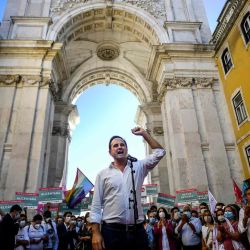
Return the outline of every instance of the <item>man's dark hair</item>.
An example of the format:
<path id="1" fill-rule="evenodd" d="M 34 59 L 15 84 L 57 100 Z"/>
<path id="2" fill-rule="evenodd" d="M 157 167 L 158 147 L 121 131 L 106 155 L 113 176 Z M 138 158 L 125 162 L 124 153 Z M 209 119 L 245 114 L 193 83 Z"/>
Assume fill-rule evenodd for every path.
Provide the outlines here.
<path id="1" fill-rule="evenodd" d="M 112 136 L 109 141 L 109 151 L 111 148 L 111 144 L 114 139 L 118 138 L 122 140 L 123 141 L 124 141 L 126 148 L 127 146 L 126 140 L 121 137 L 117 135 L 114 136 Z"/>
<path id="2" fill-rule="evenodd" d="M 157 206 L 156 205 L 152 205 L 150 208 L 150 210 L 154 210 L 154 208 L 157 212 Z"/>
<path id="3" fill-rule="evenodd" d="M 43 213 L 44 218 L 51 218 L 51 212 L 48 210 Z"/>
<path id="4" fill-rule="evenodd" d="M 194 213 L 197 215 L 198 215 L 198 211 L 196 210 L 191 210 L 191 214 Z"/>
<path id="5" fill-rule="evenodd" d="M 33 218 L 33 221 L 38 221 L 38 220 L 42 221 L 43 218 L 42 217 L 40 214 L 36 214 Z"/>
<path id="6" fill-rule="evenodd" d="M 171 208 L 170 212 L 173 213 L 174 210 L 176 210 L 180 211 L 180 209 L 176 206 L 172 208 Z"/>
<path id="7" fill-rule="evenodd" d="M 220 206 L 224 207 L 225 205 L 225 204 L 221 202 L 217 202 L 219 203 L 216 203 L 216 207 L 219 206 Z"/>
<path id="8" fill-rule="evenodd" d="M 208 204 L 204 202 L 203 202 L 199 204 L 199 207 L 202 206 L 208 207 Z"/>
<path id="9" fill-rule="evenodd" d="M 22 210 L 22 208 L 18 205 L 17 204 L 13 205 L 10 209 L 10 212 L 12 212 L 16 211 L 21 212 Z"/>
<path id="10" fill-rule="evenodd" d="M 72 216 L 72 212 L 68 211 L 66 211 L 63 216 L 64 217 L 66 217 L 68 215 Z"/>

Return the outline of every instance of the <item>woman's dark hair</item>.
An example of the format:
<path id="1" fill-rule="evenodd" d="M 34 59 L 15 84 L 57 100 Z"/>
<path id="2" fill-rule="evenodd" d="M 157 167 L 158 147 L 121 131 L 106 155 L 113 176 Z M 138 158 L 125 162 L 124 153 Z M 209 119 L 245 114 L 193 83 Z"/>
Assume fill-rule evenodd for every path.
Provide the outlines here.
<path id="1" fill-rule="evenodd" d="M 122 142 L 123 140 L 125 145 L 127 148 L 127 144 L 125 140 L 125 139 L 122 138 L 122 137 L 115 135 L 116 136 L 112 136 L 109 141 L 109 151 L 111 148 L 111 144 L 114 139 L 118 138 L 122 140 Z"/>
<path id="2" fill-rule="evenodd" d="M 204 218 L 204 216 L 208 216 L 204 214 L 206 213 L 210 213 L 209 214 L 211 217 L 211 223 L 214 224 L 214 219 L 212 215 L 210 210 L 206 209 L 208 210 L 205 210 L 202 216 L 203 223 L 204 221 L 205 223 Z"/>
<path id="3" fill-rule="evenodd" d="M 230 204 L 225 206 L 224 211 L 227 207 L 231 208 L 232 211 L 235 217 L 235 220 L 238 220 L 239 215 L 239 211 L 238 213 L 236 206 L 238 206 L 234 204 Z"/>
<path id="4" fill-rule="evenodd" d="M 157 219 L 160 220 L 159 213 L 160 210 L 164 210 L 163 211 L 165 215 L 165 219 L 167 220 L 170 219 L 170 216 L 167 211 L 164 207 L 160 207 L 159 209 L 158 207 L 157 214 Z"/>
<path id="5" fill-rule="evenodd" d="M 33 218 L 33 220 L 34 222 L 40 220 L 41 222 L 43 218 L 40 214 L 36 214 Z"/>
<path id="6" fill-rule="evenodd" d="M 52 216 L 50 211 L 48 210 L 44 212 L 43 215 L 44 218 L 51 218 L 51 216 Z"/>

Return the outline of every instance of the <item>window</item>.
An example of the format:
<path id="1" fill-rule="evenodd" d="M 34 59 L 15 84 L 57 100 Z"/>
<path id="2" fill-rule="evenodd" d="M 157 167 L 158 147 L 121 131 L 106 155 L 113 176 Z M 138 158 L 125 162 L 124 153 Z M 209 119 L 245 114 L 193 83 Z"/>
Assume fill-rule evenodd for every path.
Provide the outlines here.
<path id="1" fill-rule="evenodd" d="M 226 48 L 223 52 L 221 58 L 222 61 L 225 74 L 230 70 L 232 66 L 232 62 L 230 54 L 228 48 Z"/>
<path id="2" fill-rule="evenodd" d="M 245 149 L 248 162 L 250 168 L 250 145 L 245 148 Z"/>
<path id="3" fill-rule="evenodd" d="M 247 115 L 244 105 L 241 93 L 239 92 L 234 96 L 233 100 L 233 104 L 235 112 L 237 118 L 238 124 L 239 125 L 245 120 L 247 119 Z"/>
<path id="4" fill-rule="evenodd" d="M 242 20 L 241 25 L 241 29 L 244 36 L 245 42 L 247 44 L 249 43 L 250 39 L 250 12 L 248 12 L 244 17 Z"/>

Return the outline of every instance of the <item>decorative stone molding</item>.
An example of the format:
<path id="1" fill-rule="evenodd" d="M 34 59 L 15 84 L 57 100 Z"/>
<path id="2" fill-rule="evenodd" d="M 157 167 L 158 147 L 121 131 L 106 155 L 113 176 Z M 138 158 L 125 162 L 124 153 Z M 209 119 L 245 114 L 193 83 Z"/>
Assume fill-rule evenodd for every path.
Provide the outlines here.
<path id="1" fill-rule="evenodd" d="M 40 85 L 42 81 L 42 80 L 41 76 L 33 75 L 24 75 L 23 74 L 22 79 L 21 81 L 23 85 L 30 86 L 38 84 L 40 87 Z"/>
<path id="2" fill-rule="evenodd" d="M 176 77 L 169 79 L 170 78 L 165 78 L 162 84 L 160 86 L 159 85 L 157 90 L 158 92 L 158 100 L 161 101 L 163 97 L 166 93 L 169 90 L 181 88 L 211 88 L 215 82 L 215 79 L 211 77 L 194 77 L 196 78 L 188 77 Z"/>
<path id="3" fill-rule="evenodd" d="M 77 84 L 72 90 L 69 97 L 69 101 L 70 103 L 74 103 L 78 96 L 84 91 L 91 86 L 93 86 L 102 83 L 109 85 L 110 84 L 115 84 L 123 87 L 129 90 L 139 99 L 141 103 L 144 103 L 147 99 L 142 88 L 140 87 L 139 83 L 129 76 L 129 75 L 116 71 L 109 70 L 109 71 L 103 70 L 105 71 L 100 71 L 92 73 L 82 77 Z"/>
<path id="4" fill-rule="evenodd" d="M 113 60 L 119 56 L 120 52 L 118 46 L 115 45 L 110 43 L 105 43 L 98 46 L 97 51 L 97 56 L 101 59 L 105 61 L 109 61 Z"/>
<path id="5" fill-rule="evenodd" d="M 107 2 L 108 4 L 115 3 L 121 3 L 135 5 L 140 8 L 141 8 L 149 13 L 158 19 L 166 19 L 165 0 L 117 0 L 109 1 L 105 0 L 107 1 L 98 1 L 101 2 Z M 89 0 L 53 0 L 51 6 L 51 11 L 52 15 L 59 15 L 63 12 L 73 8 L 82 6 L 91 1 Z"/>
<path id="6" fill-rule="evenodd" d="M 67 128 L 61 125 L 62 126 L 58 125 L 57 126 L 53 126 L 52 133 L 53 136 L 58 136 L 67 137 L 70 141 L 70 130 Z"/>
<path id="7" fill-rule="evenodd" d="M 16 84 L 20 83 L 21 80 L 21 76 L 19 75 L 0 75 L 0 86 L 9 86 L 13 85 L 16 86 Z"/>
<path id="8" fill-rule="evenodd" d="M 157 136 L 162 135 L 164 134 L 164 132 L 163 127 L 154 127 L 153 130 L 153 134 L 155 135 L 159 135 Z"/>
<path id="9" fill-rule="evenodd" d="M 211 77 L 212 78 L 207 78 L 203 77 L 205 78 L 194 78 L 193 81 L 194 85 L 198 88 L 211 88 L 213 86 L 215 79 Z"/>
<path id="10" fill-rule="evenodd" d="M 165 0 L 122 0 L 122 2 L 131 3 L 129 4 L 135 5 L 143 9 L 147 12 L 154 16 L 154 17 L 158 19 L 162 19 L 166 20 L 166 19 Z"/>

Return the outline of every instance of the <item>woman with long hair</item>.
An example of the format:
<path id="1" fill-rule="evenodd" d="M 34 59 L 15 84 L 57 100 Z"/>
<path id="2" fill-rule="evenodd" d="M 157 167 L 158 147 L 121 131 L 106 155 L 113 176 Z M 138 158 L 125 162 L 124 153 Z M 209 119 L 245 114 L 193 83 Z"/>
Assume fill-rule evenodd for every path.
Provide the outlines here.
<path id="1" fill-rule="evenodd" d="M 154 224 L 155 243 L 156 245 L 155 250 L 176 250 L 175 246 L 174 237 L 174 231 L 172 223 L 170 219 L 170 217 L 165 208 L 161 207 L 160 207 L 157 212 L 157 216 L 158 222 Z"/>
<path id="2" fill-rule="evenodd" d="M 218 224 L 218 229 L 217 240 L 221 243 L 220 248 L 220 249 L 231 250 L 245 250 L 245 248 L 241 242 L 240 241 L 240 234 L 238 230 L 238 221 L 237 212 L 233 205 L 227 205 L 224 209 L 224 220 L 225 220 L 222 224 Z"/>

